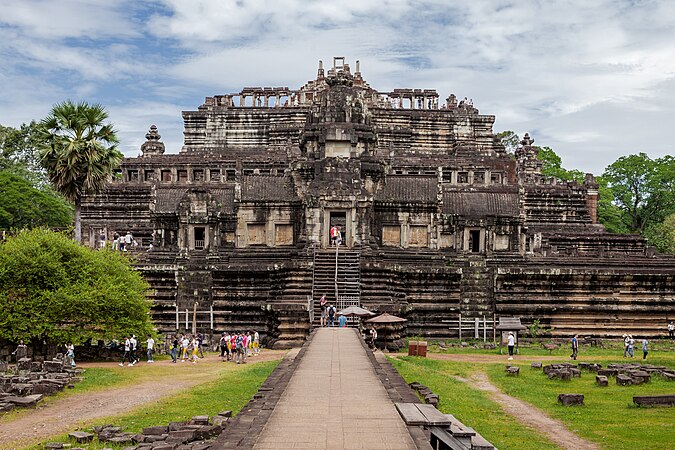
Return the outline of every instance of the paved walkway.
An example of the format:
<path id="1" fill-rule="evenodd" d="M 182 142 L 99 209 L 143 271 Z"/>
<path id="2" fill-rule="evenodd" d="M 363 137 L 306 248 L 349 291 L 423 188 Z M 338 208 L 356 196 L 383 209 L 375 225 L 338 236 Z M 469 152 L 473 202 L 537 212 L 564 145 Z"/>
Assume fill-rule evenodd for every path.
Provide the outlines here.
<path id="1" fill-rule="evenodd" d="M 254 449 L 304 448 L 321 449 L 413 449 L 417 448 L 376 373 L 354 329 L 322 328 L 317 331 L 256 443 Z"/>

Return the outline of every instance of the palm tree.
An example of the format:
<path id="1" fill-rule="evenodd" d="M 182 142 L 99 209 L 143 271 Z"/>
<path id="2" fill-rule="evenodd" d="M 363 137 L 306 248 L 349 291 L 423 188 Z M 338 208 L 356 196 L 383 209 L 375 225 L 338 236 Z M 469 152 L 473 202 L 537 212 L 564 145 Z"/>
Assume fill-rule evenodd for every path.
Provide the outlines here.
<path id="1" fill-rule="evenodd" d="M 55 189 L 75 204 L 75 241 L 81 242 L 81 200 L 84 195 L 97 193 L 101 191 L 115 168 L 119 166 L 123 158 L 122 153 L 117 149 L 118 139 L 111 124 L 102 124 L 108 118 L 108 114 L 100 104 L 93 105 L 83 102 L 77 104 L 67 99 L 62 103 L 54 105 L 49 116 L 40 122 L 41 132 L 45 141 L 40 150 L 40 161 L 45 168 L 49 178 Z"/>

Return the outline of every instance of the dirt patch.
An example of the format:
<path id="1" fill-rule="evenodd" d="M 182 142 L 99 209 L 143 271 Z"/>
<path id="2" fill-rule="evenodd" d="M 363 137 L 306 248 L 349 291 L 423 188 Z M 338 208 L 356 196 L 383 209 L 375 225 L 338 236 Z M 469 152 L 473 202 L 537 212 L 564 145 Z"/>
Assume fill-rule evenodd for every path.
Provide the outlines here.
<path id="1" fill-rule="evenodd" d="M 515 356 L 513 361 L 507 361 L 508 355 L 484 354 L 454 354 L 432 353 L 428 353 L 427 357 L 431 359 L 445 360 L 459 362 L 490 363 L 504 363 L 511 362 L 515 363 L 520 362 L 547 361 L 557 361 L 564 360 L 564 357 L 551 355 L 541 356 Z"/>
<path id="2" fill-rule="evenodd" d="M 494 401 L 501 405 L 504 411 L 523 424 L 532 427 L 544 435 L 553 442 L 563 448 L 572 450 L 581 449 L 599 449 L 597 445 L 582 438 L 573 433 L 566 428 L 563 423 L 546 415 L 546 413 L 539 409 L 528 403 L 503 393 L 499 388 L 489 382 L 487 375 L 482 372 L 477 372 L 472 374 L 470 379 L 465 379 L 461 377 L 455 377 L 455 378 L 468 384 L 477 389 L 487 392 Z"/>
<path id="3" fill-rule="evenodd" d="M 70 395 L 14 419 L 2 422 L 0 428 L 0 449 L 16 449 L 37 443 L 50 437 L 79 429 L 85 423 L 99 418 L 121 414 L 194 386 L 213 380 L 224 363 L 217 356 L 209 356 L 196 364 L 186 363 L 178 363 L 174 364 L 170 361 L 157 361 L 155 365 L 166 366 L 166 370 L 151 380 L 135 384 L 132 396 L 128 386 Z M 262 351 L 259 357 L 249 358 L 250 363 L 269 361 L 281 358 L 287 352 L 279 350 Z M 135 367 L 118 368 L 117 363 L 81 363 L 81 368 L 94 367 L 117 368 L 121 370 L 135 370 Z M 177 384 L 175 379 L 180 379 L 181 383 Z"/>

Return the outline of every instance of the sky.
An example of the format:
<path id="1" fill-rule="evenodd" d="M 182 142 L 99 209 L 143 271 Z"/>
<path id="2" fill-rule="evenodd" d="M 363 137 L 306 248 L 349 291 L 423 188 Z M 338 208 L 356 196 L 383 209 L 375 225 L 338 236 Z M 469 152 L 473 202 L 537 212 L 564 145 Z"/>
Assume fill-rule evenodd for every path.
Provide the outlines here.
<path id="1" fill-rule="evenodd" d="M 209 96 L 238 92 L 245 86 L 286 86 L 294 90 L 315 77 L 319 59 L 330 66 L 333 56 L 344 56 L 351 67 L 360 59 L 363 78 L 376 90 L 387 91 L 397 88 L 437 89 L 442 100 L 451 93 L 472 99 L 481 114 L 496 115 L 495 132 L 513 130 L 521 136 L 527 131 L 538 145 L 551 147 L 562 157 L 563 167 L 599 174 L 620 156 L 644 152 L 653 158 L 675 153 L 669 130 L 675 117 L 675 4 L 670 0 L 517 0 L 376 0 L 189 0 L 1 0 L 0 5 L 0 124 L 14 127 L 46 116 L 53 105 L 67 99 L 104 105 L 121 138 L 120 148 L 126 156 L 137 156 L 149 126 L 156 124 L 169 153 L 178 153 L 182 144 L 182 110 L 194 110 Z"/>

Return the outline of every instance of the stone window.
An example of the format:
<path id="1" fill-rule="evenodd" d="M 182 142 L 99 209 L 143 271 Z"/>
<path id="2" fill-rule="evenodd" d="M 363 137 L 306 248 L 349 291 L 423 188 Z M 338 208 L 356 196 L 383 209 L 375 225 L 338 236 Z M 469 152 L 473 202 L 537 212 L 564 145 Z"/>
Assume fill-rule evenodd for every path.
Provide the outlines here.
<path id="1" fill-rule="evenodd" d="M 452 170 L 449 168 L 443 168 L 442 171 L 442 178 L 444 182 L 451 182 L 452 178 Z"/>
<path id="2" fill-rule="evenodd" d="M 293 224 L 275 224 L 275 246 L 293 245 Z"/>
<path id="3" fill-rule="evenodd" d="M 460 184 L 467 184 L 468 182 L 468 172 L 458 172 L 457 177 L 457 183 Z"/>
<path id="4" fill-rule="evenodd" d="M 464 250 L 473 253 L 480 253 L 482 250 L 482 234 L 480 229 L 470 229 L 466 230 L 464 246 Z"/>
<path id="5" fill-rule="evenodd" d="M 419 173 L 419 171 L 414 170 L 410 170 L 406 173 L 409 175 L 418 175 Z"/>
<path id="6" fill-rule="evenodd" d="M 403 171 L 401 170 L 397 170 L 396 169 L 395 174 L 400 175 L 404 174 L 403 173 Z"/>
<path id="7" fill-rule="evenodd" d="M 409 227 L 408 246 L 413 247 L 428 247 L 428 227 L 425 225 L 412 225 Z"/>
<path id="8" fill-rule="evenodd" d="M 382 246 L 390 246 L 401 247 L 401 227 L 398 225 L 384 225 L 382 228 Z"/>
<path id="9" fill-rule="evenodd" d="M 485 182 L 485 172 L 479 171 L 481 172 L 474 172 L 473 177 L 473 184 L 484 184 Z"/>
<path id="10" fill-rule="evenodd" d="M 123 176 L 123 174 L 122 169 L 118 168 L 113 171 L 113 180 L 116 181 L 121 181 Z"/>
<path id="11" fill-rule="evenodd" d="M 211 169 L 210 172 L 210 180 L 215 182 L 220 181 L 221 175 L 220 169 Z"/>
<path id="12" fill-rule="evenodd" d="M 153 170 L 145 170 L 144 178 L 145 180 L 150 182 L 155 180 L 155 171 Z"/>
<path id="13" fill-rule="evenodd" d="M 177 172 L 178 178 L 178 182 L 187 182 L 188 180 L 188 174 L 187 170 L 178 170 Z"/>
<path id="14" fill-rule="evenodd" d="M 265 223 L 249 223 L 247 225 L 248 245 L 265 245 L 266 243 Z"/>
<path id="15" fill-rule="evenodd" d="M 234 169 L 226 169 L 226 180 L 229 181 L 234 181 L 236 177 L 236 170 Z"/>
<path id="16" fill-rule="evenodd" d="M 495 184 L 495 185 L 503 183 L 502 182 L 502 174 L 500 173 L 493 173 L 495 172 L 491 173 L 491 184 Z"/>
<path id="17" fill-rule="evenodd" d="M 197 169 L 193 170 L 193 180 L 199 182 L 204 181 L 205 177 L 204 170 L 202 169 Z"/>
<path id="18" fill-rule="evenodd" d="M 161 173 L 161 181 L 164 182 L 171 182 L 172 180 L 172 174 L 171 170 L 162 170 Z"/>
<path id="19" fill-rule="evenodd" d="M 134 170 L 130 169 L 127 172 L 129 182 L 130 181 L 138 181 L 139 177 L 139 175 L 138 170 Z"/>

